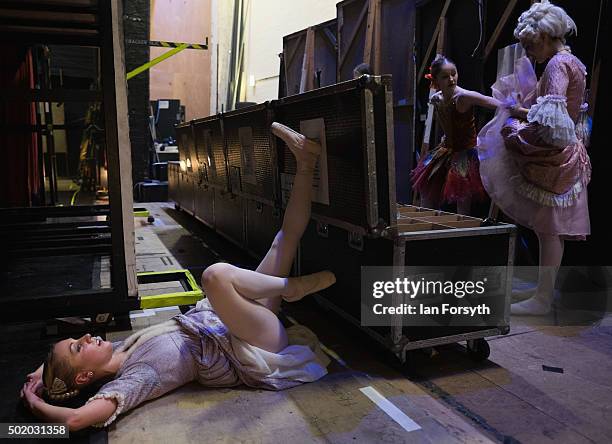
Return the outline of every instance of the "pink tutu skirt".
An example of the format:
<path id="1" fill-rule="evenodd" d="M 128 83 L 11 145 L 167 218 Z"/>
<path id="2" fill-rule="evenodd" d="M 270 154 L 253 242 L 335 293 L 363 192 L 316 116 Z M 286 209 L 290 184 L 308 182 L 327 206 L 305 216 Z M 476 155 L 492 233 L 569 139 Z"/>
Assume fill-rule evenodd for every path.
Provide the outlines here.
<path id="1" fill-rule="evenodd" d="M 456 203 L 468 198 L 474 201 L 481 201 L 487 198 L 480 178 L 478 162 L 478 156 L 476 148 L 459 151 L 451 151 L 442 144 L 422 158 L 417 166 L 412 172 L 411 177 L 413 188 L 416 191 L 428 201 L 438 205 L 445 203 Z"/>

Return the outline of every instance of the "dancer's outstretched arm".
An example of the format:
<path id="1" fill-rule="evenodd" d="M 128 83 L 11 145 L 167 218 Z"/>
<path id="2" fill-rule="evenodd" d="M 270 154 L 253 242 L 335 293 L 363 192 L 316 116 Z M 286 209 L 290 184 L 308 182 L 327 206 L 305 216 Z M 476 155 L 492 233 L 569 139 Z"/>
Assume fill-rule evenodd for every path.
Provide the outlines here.
<path id="1" fill-rule="evenodd" d="M 475 91 L 467 90 L 462 90 L 456 101 L 457 105 L 457 109 L 461 112 L 467 111 L 470 107 L 475 106 L 480 106 L 485 108 L 494 109 L 502 105 L 500 101 L 492 97 L 484 95 Z"/>
<path id="2" fill-rule="evenodd" d="M 117 403 L 114 399 L 96 399 L 76 409 L 72 408 L 56 406 L 47 403 L 36 394 L 36 383 L 33 381 L 28 381 L 23 387 L 21 391 L 21 396 L 29 410 L 37 417 L 47 422 L 51 422 L 67 424 L 70 431 L 80 430 L 91 426 L 95 424 L 104 423 L 116 411 Z"/>

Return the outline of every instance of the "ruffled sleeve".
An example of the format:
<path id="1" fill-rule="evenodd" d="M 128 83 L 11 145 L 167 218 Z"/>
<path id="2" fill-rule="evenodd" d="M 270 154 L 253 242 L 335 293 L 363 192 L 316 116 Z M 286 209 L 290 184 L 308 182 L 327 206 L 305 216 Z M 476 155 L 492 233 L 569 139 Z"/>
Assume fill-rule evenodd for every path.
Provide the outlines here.
<path id="1" fill-rule="evenodd" d="M 546 142 L 555 146 L 562 147 L 576 143 L 577 139 L 575 129 L 575 125 L 568 113 L 567 108 L 567 100 L 565 96 L 559 95 L 548 95 L 537 98 L 537 103 L 532 106 L 528 113 L 527 119 L 529 123 L 535 123 L 539 124 L 538 135 Z"/>
<path id="2" fill-rule="evenodd" d="M 160 391 L 161 385 L 159 377 L 153 368 L 144 363 L 140 363 L 129 368 L 117 378 L 104 385 L 97 394 L 90 398 L 87 403 L 91 402 L 96 399 L 115 399 L 117 403 L 117 407 L 115 411 L 104 423 L 94 424 L 95 427 L 105 427 L 111 424 L 116 419 L 119 414 L 130 410 L 143 402 L 161 395 Z"/>
<path id="3" fill-rule="evenodd" d="M 567 92 L 569 81 L 569 69 L 561 57 L 553 57 L 549 62 L 542 76 L 539 96 L 536 102 L 529 110 L 527 118 L 528 122 L 539 125 L 538 134 L 545 142 L 558 147 L 564 147 L 577 142 L 574 122 L 567 111 Z"/>

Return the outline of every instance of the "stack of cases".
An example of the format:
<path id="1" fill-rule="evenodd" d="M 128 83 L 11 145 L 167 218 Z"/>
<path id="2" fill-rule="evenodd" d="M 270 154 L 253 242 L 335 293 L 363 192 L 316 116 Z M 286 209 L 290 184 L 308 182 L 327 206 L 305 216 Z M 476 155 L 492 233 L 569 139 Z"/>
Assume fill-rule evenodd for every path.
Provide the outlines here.
<path id="1" fill-rule="evenodd" d="M 254 256 L 261 257 L 265 254 L 281 225 L 277 160 L 275 141 L 269 129 L 273 121 L 273 112 L 269 102 L 223 114 L 222 119 L 228 166 L 230 192 L 219 206 L 224 218 L 218 221 L 218 231 L 227 228 L 226 237 L 235 239 Z M 239 235 L 240 223 L 242 235 Z M 236 217 L 240 213 L 242 217 Z"/>
<path id="2" fill-rule="evenodd" d="M 269 134 L 271 121 L 279 121 L 298 131 L 302 122 L 313 119 L 324 119 L 329 204 L 314 202 L 311 220 L 301 243 L 296 268 L 301 275 L 329 268 L 337 275 L 337 284 L 317 296 L 320 302 L 360 327 L 403 360 L 407 350 L 507 333 L 508 329 L 506 322 L 490 328 L 456 327 L 416 328 L 402 325 L 402 316 L 397 316 L 390 327 L 361 327 L 360 275 L 362 266 L 405 266 L 512 265 L 515 231 L 512 225 L 483 226 L 480 219 L 416 207 L 396 204 L 395 177 L 393 103 L 389 77 L 365 76 L 360 78 L 260 105 L 184 124 L 178 127 L 181 162 L 191 159 L 191 169 L 173 164 L 169 169 L 170 195 L 176 197 L 176 202 L 228 238 L 257 256 L 263 256 L 280 226 L 283 201 L 287 198 L 281 179 L 295 174 L 295 161 L 285 144 Z M 505 298 L 497 303 L 508 314 L 512 267 L 508 267 L 504 282 Z M 215 189 L 204 203 L 198 195 L 206 187 Z M 193 136 L 193 141 L 181 137 L 182 133 Z"/>
<path id="3" fill-rule="evenodd" d="M 241 248 L 246 248 L 254 257 L 263 257 L 281 226 L 281 211 L 275 141 L 269 130 L 273 114 L 270 104 L 266 103 L 177 125 L 177 134 L 179 143 L 180 161 L 169 164 L 169 195 L 179 208 L 189 213 Z"/>

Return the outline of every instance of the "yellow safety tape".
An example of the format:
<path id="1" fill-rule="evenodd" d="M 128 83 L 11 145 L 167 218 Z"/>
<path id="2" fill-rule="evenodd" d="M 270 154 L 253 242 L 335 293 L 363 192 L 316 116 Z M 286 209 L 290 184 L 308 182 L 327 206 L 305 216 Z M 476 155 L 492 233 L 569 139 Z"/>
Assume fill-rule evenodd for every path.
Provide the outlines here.
<path id="1" fill-rule="evenodd" d="M 139 74 L 145 71 L 168 58 L 189 47 L 189 44 L 183 43 L 177 47 L 172 49 L 157 57 L 149 62 L 144 64 L 128 73 L 126 78 L 129 80 Z"/>
<path id="2" fill-rule="evenodd" d="M 71 199 L 70 205 L 73 206 L 74 206 L 74 205 L 76 198 L 76 197 L 80 190 L 80 186 L 79 189 L 76 190 L 73 195 Z"/>
<path id="3" fill-rule="evenodd" d="M 170 293 L 158 295 L 144 296 L 140 296 L 140 308 L 143 309 L 166 307 L 178 305 L 191 305 L 196 303 L 202 299 L 203 294 L 201 290 L 198 291 L 174 293 Z"/>

